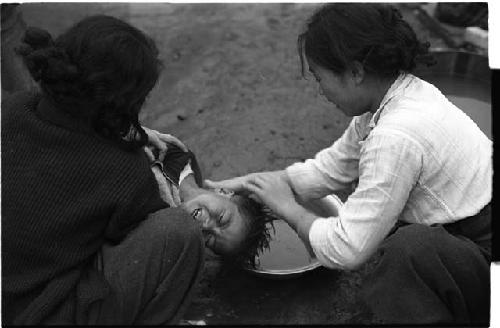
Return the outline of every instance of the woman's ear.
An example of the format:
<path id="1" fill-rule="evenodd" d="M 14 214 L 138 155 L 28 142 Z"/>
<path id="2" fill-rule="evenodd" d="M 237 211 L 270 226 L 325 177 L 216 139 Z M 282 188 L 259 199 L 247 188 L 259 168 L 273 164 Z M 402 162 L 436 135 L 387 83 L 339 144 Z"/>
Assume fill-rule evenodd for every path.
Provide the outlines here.
<path id="1" fill-rule="evenodd" d="M 359 62 L 354 60 L 350 67 L 349 71 L 352 79 L 356 85 L 357 85 L 361 84 L 364 80 L 365 76 L 365 71 L 363 65 Z"/>

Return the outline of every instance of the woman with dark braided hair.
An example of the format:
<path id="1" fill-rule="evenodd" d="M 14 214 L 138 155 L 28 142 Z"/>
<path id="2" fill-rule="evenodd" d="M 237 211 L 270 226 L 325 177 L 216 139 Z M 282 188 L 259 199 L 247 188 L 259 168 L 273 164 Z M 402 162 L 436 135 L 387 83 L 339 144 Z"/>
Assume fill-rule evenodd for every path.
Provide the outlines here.
<path id="1" fill-rule="evenodd" d="M 168 142 L 187 149 L 174 137 L 141 127 L 138 116 L 146 97 L 157 81 L 161 67 L 155 43 L 139 30 L 116 18 L 105 16 L 93 16 L 79 22 L 55 40 L 45 31 L 29 27 L 18 51 L 42 92 L 18 92 L 2 101 L 2 324 L 112 324 L 116 325 L 149 324 L 156 325 L 177 323 L 185 310 L 202 271 L 204 250 L 202 234 L 191 217 L 179 208 L 170 208 L 159 192 L 159 188 L 143 146 L 155 147 L 161 158 L 165 156 Z"/>
<path id="2" fill-rule="evenodd" d="M 333 3 L 324 6 L 310 18 L 306 31 L 297 38 L 303 70 L 306 65 L 318 82 L 322 94 L 342 112 L 353 118 L 347 130 L 332 146 L 317 153 L 314 159 L 292 165 L 281 171 L 256 173 L 219 182 L 206 181 L 207 187 L 232 189 L 236 192 L 253 194 L 288 223 L 296 231 L 310 251 L 326 267 L 347 270 L 355 269 L 372 257 L 374 266 L 362 287 L 362 297 L 373 313 L 372 323 L 395 324 L 447 324 L 488 326 L 490 304 L 491 218 L 490 205 L 492 189 L 492 142 L 462 110 L 454 105 L 433 85 L 411 74 L 417 63 L 431 64 L 432 59 L 427 52 L 428 45 L 419 42 L 414 32 L 398 11 L 391 5 L 369 3 Z M 336 217 L 319 217 L 300 206 L 296 199 L 317 199 L 351 186 L 356 180 L 357 186 Z"/>

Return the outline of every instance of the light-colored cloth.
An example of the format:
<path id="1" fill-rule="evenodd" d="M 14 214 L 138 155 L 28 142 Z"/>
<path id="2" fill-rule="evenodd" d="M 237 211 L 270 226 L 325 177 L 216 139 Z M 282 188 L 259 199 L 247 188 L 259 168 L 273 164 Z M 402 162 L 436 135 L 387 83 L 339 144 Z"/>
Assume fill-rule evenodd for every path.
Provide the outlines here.
<path id="1" fill-rule="evenodd" d="M 323 265 L 333 268 L 353 268 L 365 261 L 375 250 L 398 220 L 429 225 L 436 223 L 442 224 L 456 221 L 478 213 L 492 198 L 492 142 L 465 113 L 452 104 L 435 86 L 410 74 L 401 74 L 389 89 L 375 114 L 367 113 L 354 118 L 342 136 L 330 147 L 321 151 L 312 159 L 289 166 L 286 170 L 296 194 L 303 199 L 319 198 L 346 187 L 359 178 L 359 184 L 339 212 L 339 217 L 319 218 L 312 224 L 309 234 L 310 242 L 315 255 Z"/>
<path id="2" fill-rule="evenodd" d="M 177 185 L 171 180 L 166 176 L 159 165 L 153 165 L 151 168 L 154 175 L 157 181 L 160 193 L 161 198 L 171 207 L 175 207 L 179 206 L 181 202 L 180 200 L 179 189 Z"/>
<path id="3" fill-rule="evenodd" d="M 151 168 L 154 174 L 158 183 L 160 192 L 162 199 L 168 203 L 170 207 L 176 207 L 180 206 L 181 202 L 179 191 L 179 187 L 184 179 L 189 175 L 194 173 L 191 167 L 190 162 L 188 162 L 180 173 L 179 180 L 178 184 L 169 178 L 163 171 L 162 166 L 154 164 Z"/>

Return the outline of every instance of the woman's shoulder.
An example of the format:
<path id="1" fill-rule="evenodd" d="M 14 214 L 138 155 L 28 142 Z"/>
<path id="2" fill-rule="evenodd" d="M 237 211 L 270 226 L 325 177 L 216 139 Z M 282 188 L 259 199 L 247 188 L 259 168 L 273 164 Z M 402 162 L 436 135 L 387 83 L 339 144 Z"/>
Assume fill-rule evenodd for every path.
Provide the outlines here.
<path id="1" fill-rule="evenodd" d="M 424 79 L 412 75 L 412 82 L 408 88 L 401 96 L 398 100 L 401 102 L 400 106 L 404 108 L 418 108 L 420 112 L 426 109 L 429 111 L 434 111 L 448 107 L 448 100 L 441 90 L 435 85 Z"/>
<path id="2" fill-rule="evenodd" d="M 380 120 L 385 123 L 397 123 L 397 125 L 406 125 L 418 127 L 423 121 L 436 120 L 443 116 L 449 109 L 449 102 L 439 89 L 432 84 L 415 76 L 412 76 L 412 82 L 398 95 L 386 105 L 387 108 L 381 113 Z"/>
<path id="3" fill-rule="evenodd" d="M 26 130 L 31 127 L 31 123 L 34 119 L 34 110 L 39 102 L 41 97 L 39 93 L 31 91 L 21 91 L 9 95 L 1 100 L 1 116 L 2 136 L 6 136 L 10 133 L 16 133 L 20 131 Z"/>
<path id="4" fill-rule="evenodd" d="M 133 181 L 138 182 L 142 179 L 147 179 L 151 170 L 149 161 L 143 149 L 142 148 L 131 150 L 127 150 L 116 147 L 109 146 L 106 153 L 108 169 L 110 169 L 118 175 Z"/>
<path id="5" fill-rule="evenodd" d="M 21 109 L 32 109 L 36 107 L 36 104 L 41 100 L 41 95 L 38 91 L 34 90 L 21 90 L 23 91 L 18 91 L 7 95 L 6 98 L 2 97 L 1 105 L 2 109 L 2 116 L 8 112 L 14 111 L 18 112 Z"/>

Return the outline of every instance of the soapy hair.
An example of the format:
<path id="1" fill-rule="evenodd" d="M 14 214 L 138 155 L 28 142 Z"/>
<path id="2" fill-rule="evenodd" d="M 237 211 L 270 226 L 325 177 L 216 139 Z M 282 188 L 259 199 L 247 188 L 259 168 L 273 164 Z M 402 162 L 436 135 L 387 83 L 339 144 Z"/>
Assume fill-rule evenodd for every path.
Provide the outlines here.
<path id="1" fill-rule="evenodd" d="M 401 13 L 392 5 L 377 3 L 332 3 L 323 6 L 308 20 L 305 31 L 298 38 L 298 49 L 303 76 L 305 72 L 304 65 L 305 60 L 311 61 L 320 66 L 339 74 L 344 73 L 354 61 L 361 63 L 367 73 L 382 77 L 391 77 L 396 76 L 401 72 L 411 72 L 420 63 L 430 65 L 434 64 L 434 60 L 428 51 L 430 44 L 420 42 L 412 28 L 402 17 Z"/>
<path id="2" fill-rule="evenodd" d="M 27 29 L 21 44 L 16 51 L 23 59 L 34 80 L 38 82 L 43 93 L 52 99 L 57 106 L 72 116 L 87 122 L 102 136 L 134 149 L 144 146 L 147 142 L 147 135 L 140 125 L 138 116 L 147 95 L 155 84 L 160 74 L 161 64 L 158 58 L 158 51 L 154 42 L 141 31 L 121 20 L 110 16 L 96 15 L 82 20 L 54 40 L 48 32 L 42 29 L 31 27 Z"/>

